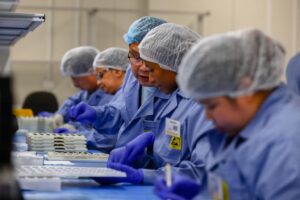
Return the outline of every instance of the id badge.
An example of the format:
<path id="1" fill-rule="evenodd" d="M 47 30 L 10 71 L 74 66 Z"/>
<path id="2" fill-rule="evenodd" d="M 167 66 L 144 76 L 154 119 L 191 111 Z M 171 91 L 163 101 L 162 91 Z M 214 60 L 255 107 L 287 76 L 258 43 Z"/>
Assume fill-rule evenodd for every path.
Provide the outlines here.
<path id="1" fill-rule="evenodd" d="M 228 185 L 223 179 L 216 175 L 209 172 L 208 177 L 209 191 L 213 200 L 230 200 L 229 195 L 229 190 Z"/>
<path id="2" fill-rule="evenodd" d="M 166 118 L 166 121 L 165 134 L 171 136 L 175 137 L 180 138 L 180 123 L 179 121 L 168 118 Z"/>

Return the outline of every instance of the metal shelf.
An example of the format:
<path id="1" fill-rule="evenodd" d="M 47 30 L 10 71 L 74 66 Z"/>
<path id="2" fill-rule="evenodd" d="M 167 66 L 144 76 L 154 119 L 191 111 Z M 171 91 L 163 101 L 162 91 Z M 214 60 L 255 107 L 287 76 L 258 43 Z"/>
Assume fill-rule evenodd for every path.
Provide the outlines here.
<path id="1" fill-rule="evenodd" d="M 32 31 L 45 21 L 45 15 L 43 14 L 34 14 L 12 13 L 7 13 L 3 12 L 1 13 L 0 14 L 0 46 L 10 46 L 16 43 L 16 41 L 23 37 L 30 31 Z"/>

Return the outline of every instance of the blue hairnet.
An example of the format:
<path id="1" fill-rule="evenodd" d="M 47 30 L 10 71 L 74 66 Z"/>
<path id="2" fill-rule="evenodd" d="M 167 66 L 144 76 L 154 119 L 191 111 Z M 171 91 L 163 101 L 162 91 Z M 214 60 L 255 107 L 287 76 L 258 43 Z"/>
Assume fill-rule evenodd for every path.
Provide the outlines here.
<path id="1" fill-rule="evenodd" d="M 151 30 L 145 37 L 139 45 L 139 49 L 140 57 L 145 60 L 159 64 L 161 68 L 172 71 L 177 72 L 180 63 L 182 59 L 185 54 L 201 37 L 200 35 L 188 28 L 184 26 L 172 23 L 166 23 Z"/>
<path id="2" fill-rule="evenodd" d="M 232 97 L 250 94 L 256 91 L 261 90 L 271 89 L 280 84 L 285 52 L 283 48 L 278 42 L 267 36 L 261 31 L 254 29 L 248 29 L 212 36 L 203 39 L 192 48 L 185 56 L 179 68 L 177 79 L 180 88 L 188 95 L 197 99 L 206 99 L 211 97 L 224 96 L 228 96 Z"/>
<path id="3" fill-rule="evenodd" d="M 115 47 L 111 47 L 113 48 L 109 48 L 101 52 L 95 57 L 93 65 L 94 69 L 98 67 L 104 67 L 114 69 L 118 69 L 123 71 L 127 71 L 126 70 L 129 64 L 128 54 L 128 50 L 123 48 Z"/>
<path id="4" fill-rule="evenodd" d="M 61 64 L 61 73 L 65 76 L 77 77 L 89 75 L 93 73 L 94 72 L 93 67 L 93 63 L 94 59 L 99 51 L 96 48 L 88 46 L 80 46 L 82 47 L 77 47 L 72 49 L 65 53 L 65 54 L 62 59 Z"/>
<path id="5" fill-rule="evenodd" d="M 286 69 L 286 75 L 287 83 L 288 87 L 292 89 L 293 91 L 299 95 L 300 95 L 300 53 L 299 53 L 295 55 L 289 62 Z"/>
<path id="6" fill-rule="evenodd" d="M 128 31 L 123 37 L 126 43 L 129 45 L 136 42 L 136 43 L 140 43 L 146 34 L 152 29 L 164 23 L 166 23 L 166 21 L 161 19 L 149 16 L 145 16 L 133 22 L 129 28 Z"/>

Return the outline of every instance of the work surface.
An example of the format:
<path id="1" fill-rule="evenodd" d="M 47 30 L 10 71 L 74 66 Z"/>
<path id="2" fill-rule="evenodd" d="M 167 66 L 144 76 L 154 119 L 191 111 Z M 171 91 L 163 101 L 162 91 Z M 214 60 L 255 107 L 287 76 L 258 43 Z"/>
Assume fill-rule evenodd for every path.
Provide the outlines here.
<path id="1" fill-rule="evenodd" d="M 158 200 L 158 199 L 153 192 L 153 186 L 140 186 L 127 184 L 123 184 L 108 186 L 102 186 L 92 180 L 88 179 L 62 179 L 62 190 L 59 192 L 49 192 L 27 191 L 23 191 L 24 199 L 29 200 L 75 200 L 94 200 L 98 199 L 105 200 L 115 200 L 128 199 L 137 200 L 141 199 L 146 200 Z"/>

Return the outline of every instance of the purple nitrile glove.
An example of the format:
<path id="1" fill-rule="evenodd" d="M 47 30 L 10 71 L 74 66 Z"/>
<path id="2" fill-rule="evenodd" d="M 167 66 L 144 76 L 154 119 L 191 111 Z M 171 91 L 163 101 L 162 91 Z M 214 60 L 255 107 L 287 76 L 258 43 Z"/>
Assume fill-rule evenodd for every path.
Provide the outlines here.
<path id="1" fill-rule="evenodd" d="M 145 132 L 135 138 L 124 146 L 119 148 L 114 149 L 110 154 L 107 164 L 108 167 L 112 167 L 110 165 L 114 163 L 124 164 L 127 165 L 132 166 L 133 162 L 145 155 L 145 150 L 148 146 L 153 145 L 155 138 L 155 137 L 154 133 L 150 132 Z"/>
<path id="2" fill-rule="evenodd" d="M 161 199 L 182 200 L 186 200 L 193 199 L 200 191 L 200 185 L 194 180 L 190 178 L 184 176 L 180 176 L 179 175 L 175 176 L 172 176 L 172 182 L 171 187 L 167 187 L 166 184 L 165 178 L 161 178 L 156 181 L 154 190 L 155 194 L 161 198 Z"/>
<path id="3" fill-rule="evenodd" d="M 123 182 L 135 184 L 141 184 L 143 181 L 144 177 L 143 173 L 141 169 L 136 169 L 126 165 L 116 163 L 112 163 L 111 166 L 111 168 L 116 170 L 121 171 L 126 173 L 127 177 L 102 177 L 92 178 L 101 184 L 103 185 L 120 183 Z"/>
<path id="4" fill-rule="evenodd" d="M 70 118 L 75 120 L 81 123 L 86 125 L 95 122 L 97 117 L 96 110 L 96 109 L 84 102 L 82 102 L 78 104 L 77 105 L 70 108 L 69 115 Z"/>
<path id="5" fill-rule="evenodd" d="M 42 111 L 38 113 L 37 116 L 40 117 L 51 117 L 55 114 L 50 112 L 44 111 Z"/>
<path id="6" fill-rule="evenodd" d="M 60 128 L 55 128 L 54 131 L 54 133 L 70 133 L 72 132 L 68 129 L 63 127 L 58 127 Z"/>

